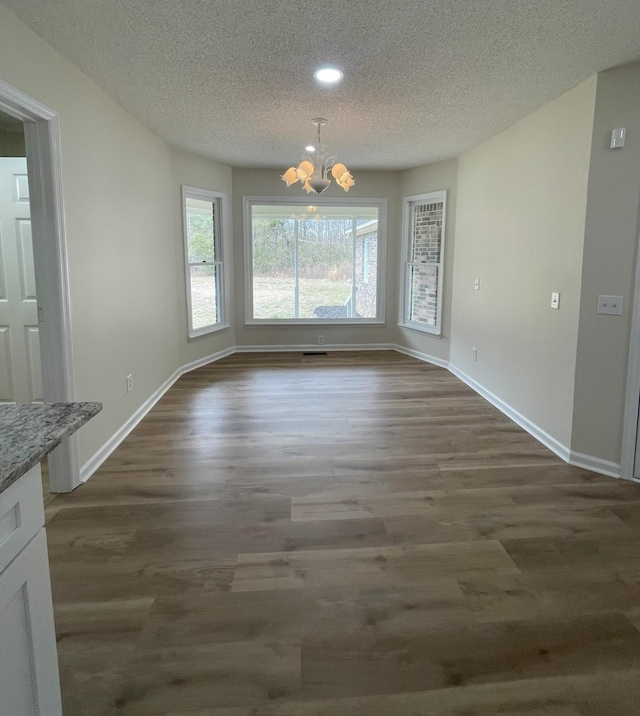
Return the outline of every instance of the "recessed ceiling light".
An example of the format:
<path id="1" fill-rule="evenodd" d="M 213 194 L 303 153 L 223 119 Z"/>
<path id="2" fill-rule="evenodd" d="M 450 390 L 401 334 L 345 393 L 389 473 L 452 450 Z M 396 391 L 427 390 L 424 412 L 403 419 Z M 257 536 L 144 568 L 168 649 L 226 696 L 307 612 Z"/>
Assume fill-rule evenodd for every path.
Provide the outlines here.
<path id="1" fill-rule="evenodd" d="M 342 80 L 344 75 L 340 69 L 330 66 L 324 66 L 317 69 L 314 73 L 315 79 L 323 84 L 332 85 L 336 84 Z"/>
<path id="2" fill-rule="evenodd" d="M 305 151 L 312 152 L 316 151 L 315 150 L 315 148 L 313 145 L 309 145 L 305 147 Z"/>

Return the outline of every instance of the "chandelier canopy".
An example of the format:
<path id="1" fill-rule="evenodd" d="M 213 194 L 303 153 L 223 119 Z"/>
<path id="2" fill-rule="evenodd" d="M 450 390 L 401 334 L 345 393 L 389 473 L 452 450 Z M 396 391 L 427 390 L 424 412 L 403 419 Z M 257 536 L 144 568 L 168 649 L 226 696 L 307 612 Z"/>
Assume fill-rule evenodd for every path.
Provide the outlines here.
<path id="1" fill-rule="evenodd" d="M 312 122 L 317 128 L 317 144 L 313 147 L 307 147 L 303 160 L 297 167 L 290 167 L 281 177 L 288 187 L 300 180 L 307 193 L 319 194 L 326 190 L 330 185 L 329 171 L 336 182 L 346 192 L 356 183 L 344 164 L 336 162 L 335 156 L 328 156 L 320 140 L 320 130 L 328 121 L 323 118 L 313 118 Z"/>

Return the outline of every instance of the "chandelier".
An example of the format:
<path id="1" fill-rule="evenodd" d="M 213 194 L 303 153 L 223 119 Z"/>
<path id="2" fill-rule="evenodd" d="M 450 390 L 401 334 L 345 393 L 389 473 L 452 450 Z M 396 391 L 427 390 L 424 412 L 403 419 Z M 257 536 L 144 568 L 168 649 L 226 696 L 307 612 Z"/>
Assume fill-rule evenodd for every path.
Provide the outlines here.
<path id="1" fill-rule="evenodd" d="M 314 192 L 318 195 L 328 188 L 331 182 L 329 176 L 329 171 L 337 183 L 346 193 L 355 182 L 351 174 L 344 164 L 336 162 L 335 157 L 328 156 L 320 140 L 320 130 L 328 121 L 322 118 L 313 118 L 311 123 L 317 127 L 317 143 L 315 147 L 306 147 L 306 153 L 301 163 L 296 167 L 290 167 L 281 177 L 288 187 L 300 180 L 307 193 Z"/>

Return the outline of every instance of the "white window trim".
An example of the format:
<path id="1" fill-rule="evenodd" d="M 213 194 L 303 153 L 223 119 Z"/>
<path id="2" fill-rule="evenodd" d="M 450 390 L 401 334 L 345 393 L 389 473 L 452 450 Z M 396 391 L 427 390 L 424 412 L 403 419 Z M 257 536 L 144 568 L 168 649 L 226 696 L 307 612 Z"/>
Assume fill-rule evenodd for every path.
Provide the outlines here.
<path id="1" fill-rule="evenodd" d="M 229 328 L 229 286 L 228 273 L 229 269 L 227 258 L 230 254 L 228 243 L 229 232 L 228 219 L 229 214 L 227 196 L 223 193 L 182 184 L 181 189 L 184 259 L 185 271 L 185 284 L 187 311 L 188 339 L 190 340 Z M 188 198 L 201 199 L 213 202 L 218 209 L 214 212 L 215 229 L 218 239 L 217 247 L 218 260 L 214 263 L 220 266 L 219 273 L 218 300 L 218 323 L 194 330 L 192 314 L 191 283 L 187 227 L 186 200 Z"/>
<path id="2" fill-rule="evenodd" d="M 311 198 L 306 197 L 243 196 L 244 279 L 245 325 L 352 325 L 379 325 L 385 323 L 386 248 L 387 222 L 387 198 L 321 198 L 315 195 Z M 376 206 L 378 210 L 378 234 L 377 259 L 378 263 L 377 280 L 377 313 L 375 318 L 270 319 L 253 319 L 252 265 L 253 267 L 252 253 L 251 207 L 262 204 L 288 206 L 297 205 L 306 206 L 312 203 L 319 208 L 323 205 L 334 206 Z"/>
<path id="3" fill-rule="evenodd" d="M 443 288 L 445 261 L 445 248 L 447 208 L 447 189 L 405 197 L 403 201 L 402 246 L 400 307 L 399 326 L 435 336 L 440 338 L 442 334 L 442 320 Z M 411 226 L 411 203 L 428 203 L 443 202 L 443 220 L 440 256 L 440 262 L 436 264 L 430 264 L 438 267 L 438 300 L 436 320 L 436 326 L 431 327 L 409 320 L 410 310 L 410 292 L 411 288 L 409 255 L 411 244 L 410 234 Z"/>

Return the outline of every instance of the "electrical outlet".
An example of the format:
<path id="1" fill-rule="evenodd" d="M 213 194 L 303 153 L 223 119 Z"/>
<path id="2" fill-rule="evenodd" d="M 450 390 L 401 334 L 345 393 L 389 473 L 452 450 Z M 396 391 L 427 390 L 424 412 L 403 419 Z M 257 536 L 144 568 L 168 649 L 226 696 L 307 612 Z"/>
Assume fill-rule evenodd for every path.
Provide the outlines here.
<path id="1" fill-rule="evenodd" d="M 622 315 L 623 300 L 623 296 L 599 295 L 597 305 L 597 314 L 614 315 Z"/>
<path id="2" fill-rule="evenodd" d="M 133 389 L 133 375 L 131 374 L 126 377 L 126 392 L 128 393 L 132 391 Z"/>
<path id="3" fill-rule="evenodd" d="M 322 335 L 318 335 L 317 338 L 317 344 L 319 345 L 323 345 L 324 343 L 324 336 Z"/>
<path id="4" fill-rule="evenodd" d="M 472 347 L 472 359 L 473 361 L 477 361 L 477 349 L 476 347 Z"/>

